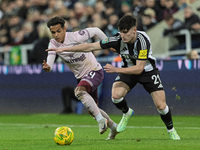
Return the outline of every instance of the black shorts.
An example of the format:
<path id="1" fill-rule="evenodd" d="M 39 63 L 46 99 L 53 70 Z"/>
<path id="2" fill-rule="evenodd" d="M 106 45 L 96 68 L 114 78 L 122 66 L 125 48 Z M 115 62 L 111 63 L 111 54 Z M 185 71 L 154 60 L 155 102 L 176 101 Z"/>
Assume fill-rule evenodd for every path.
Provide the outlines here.
<path id="1" fill-rule="evenodd" d="M 122 74 L 120 74 L 116 77 L 115 82 L 120 81 L 124 82 L 125 83 L 129 86 L 130 90 L 134 87 L 135 87 L 137 83 L 138 83 L 142 84 L 146 91 L 149 93 L 160 90 L 164 90 L 160 77 L 160 73 L 159 73 L 158 69 L 154 69 L 153 71 L 147 72 L 143 72 L 142 74 L 138 75 Z"/>

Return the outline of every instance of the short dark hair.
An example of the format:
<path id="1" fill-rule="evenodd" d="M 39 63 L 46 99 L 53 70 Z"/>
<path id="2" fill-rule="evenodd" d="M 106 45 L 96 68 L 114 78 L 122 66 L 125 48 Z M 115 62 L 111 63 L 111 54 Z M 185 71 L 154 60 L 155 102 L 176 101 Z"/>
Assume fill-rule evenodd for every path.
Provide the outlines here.
<path id="1" fill-rule="evenodd" d="M 118 22 L 117 26 L 120 31 L 124 30 L 128 30 L 134 26 L 136 26 L 137 21 L 135 17 L 130 15 L 126 15 L 122 17 Z"/>
<path id="2" fill-rule="evenodd" d="M 63 29 L 65 22 L 65 20 L 60 17 L 56 16 L 57 17 L 54 17 L 48 21 L 47 25 L 49 29 L 52 25 L 53 26 L 59 24 L 60 24 Z"/>

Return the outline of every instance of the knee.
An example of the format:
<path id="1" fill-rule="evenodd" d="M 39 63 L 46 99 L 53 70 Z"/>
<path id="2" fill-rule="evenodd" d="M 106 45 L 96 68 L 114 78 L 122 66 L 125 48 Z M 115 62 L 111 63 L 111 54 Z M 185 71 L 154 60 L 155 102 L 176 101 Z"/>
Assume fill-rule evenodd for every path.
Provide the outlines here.
<path id="1" fill-rule="evenodd" d="M 162 110 L 161 111 L 165 109 L 167 105 L 165 104 L 167 103 L 164 103 L 160 104 L 156 106 L 158 110 Z"/>
<path id="2" fill-rule="evenodd" d="M 169 111 L 169 107 L 166 105 L 164 109 L 157 109 L 160 114 L 162 115 L 166 115 Z"/>
<path id="3" fill-rule="evenodd" d="M 121 100 L 122 102 L 124 98 L 122 94 L 121 96 L 121 94 L 117 92 L 113 92 L 112 95 L 112 99 L 113 103 L 115 103 L 116 104 L 121 102 Z"/>
<path id="4" fill-rule="evenodd" d="M 79 101 L 81 97 L 81 95 L 83 95 L 81 90 L 75 90 L 74 92 L 75 94 L 75 96 Z"/>
<path id="5" fill-rule="evenodd" d="M 112 95 L 112 99 L 120 99 L 124 96 L 122 95 L 121 94 L 117 92 L 113 92 Z"/>
<path id="6" fill-rule="evenodd" d="M 86 91 L 80 88 L 76 88 L 74 92 L 75 93 L 75 97 L 79 100 L 81 100 L 84 94 L 87 93 Z"/>

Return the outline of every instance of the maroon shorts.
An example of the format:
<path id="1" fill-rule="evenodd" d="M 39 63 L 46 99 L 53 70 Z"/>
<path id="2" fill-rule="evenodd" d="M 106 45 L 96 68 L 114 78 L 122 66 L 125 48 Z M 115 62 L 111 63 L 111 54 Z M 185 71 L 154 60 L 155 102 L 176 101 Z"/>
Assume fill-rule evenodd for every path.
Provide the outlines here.
<path id="1" fill-rule="evenodd" d="M 81 86 L 85 87 L 88 93 L 92 96 L 96 103 L 98 100 L 98 94 L 97 90 L 99 85 L 102 83 L 104 76 L 103 69 L 102 69 L 95 71 L 93 70 L 91 71 L 86 75 L 82 78 L 78 80 L 77 79 L 78 83 L 77 87 L 80 86 Z"/>

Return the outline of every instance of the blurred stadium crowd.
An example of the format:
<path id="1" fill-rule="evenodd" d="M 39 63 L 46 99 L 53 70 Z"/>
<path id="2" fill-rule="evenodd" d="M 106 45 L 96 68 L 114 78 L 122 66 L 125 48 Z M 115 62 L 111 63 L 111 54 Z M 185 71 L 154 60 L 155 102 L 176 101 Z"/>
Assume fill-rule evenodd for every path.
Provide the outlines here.
<path id="1" fill-rule="evenodd" d="M 197 0 L 0 0 L 0 47 L 5 48 L 9 46 L 34 43 L 37 47 L 36 48 L 38 53 L 46 48 L 51 35 L 48 30 L 46 26 L 46 22 L 51 18 L 55 16 L 60 16 L 66 19 L 66 23 L 67 31 L 73 31 L 80 30 L 87 27 L 98 27 L 103 30 L 107 36 L 115 35 L 118 31 L 116 24 L 119 18 L 126 14 L 131 14 L 135 15 L 138 19 L 138 30 L 146 31 L 161 21 L 166 18 L 178 11 L 185 8 L 188 5 L 196 1 Z M 104 51 L 100 53 L 98 51 L 95 55 L 98 57 L 112 55 L 112 52 Z M 34 58 L 30 58 L 30 63 L 34 62 Z M 39 57 L 39 54 L 34 56 Z M 93 39 L 94 41 L 98 39 Z"/>

